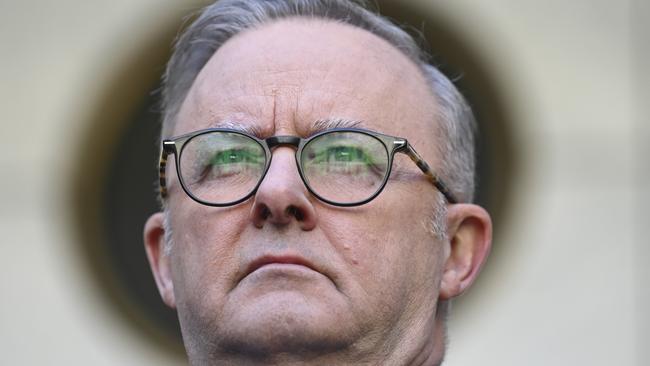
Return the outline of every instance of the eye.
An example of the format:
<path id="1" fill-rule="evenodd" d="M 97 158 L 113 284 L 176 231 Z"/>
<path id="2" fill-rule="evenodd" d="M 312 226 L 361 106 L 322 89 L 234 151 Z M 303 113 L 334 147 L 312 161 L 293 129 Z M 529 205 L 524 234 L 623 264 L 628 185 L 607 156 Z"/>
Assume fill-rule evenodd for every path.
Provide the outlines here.
<path id="1" fill-rule="evenodd" d="M 336 145 L 332 146 L 324 146 L 319 149 L 310 149 L 310 150 L 307 156 L 309 163 L 313 164 L 334 163 L 361 163 L 372 164 L 373 158 L 364 148 L 357 146 Z"/>
<path id="2" fill-rule="evenodd" d="M 316 175 L 329 175 L 333 177 L 338 175 L 353 176 L 365 176 L 369 175 L 376 176 L 383 176 L 384 167 L 379 166 L 376 162 L 376 157 L 363 147 L 356 145 L 334 145 L 330 146 L 322 146 L 319 150 L 311 149 L 307 157 L 303 162 L 308 170 L 308 174 L 313 177 Z"/>
<path id="3" fill-rule="evenodd" d="M 248 149 L 229 149 L 216 152 L 210 160 L 210 165 L 214 166 L 217 165 L 225 165 L 232 164 L 251 163 L 258 164 L 261 160 L 260 153 L 251 151 Z"/>
<path id="4" fill-rule="evenodd" d="M 220 179 L 232 178 L 236 176 L 242 179 L 245 177 L 251 177 L 259 175 L 262 170 L 265 163 L 265 158 L 263 153 L 257 149 L 244 147 L 240 148 L 233 148 L 216 151 L 210 154 L 211 158 L 206 159 L 205 163 L 198 164 L 197 174 L 194 179 L 194 183 L 215 181 L 216 179 Z"/>
<path id="5" fill-rule="evenodd" d="M 329 161 L 344 162 L 366 162 L 369 158 L 367 154 L 361 149 L 357 147 L 347 146 L 338 146 L 329 148 L 327 153 Z"/>
<path id="6" fill-rule="evenodd" d="M 259 151 L 246 148 L 232 148 L 214 152 L 211 159 L 205 166 L 201 175 L 202 180 L 208 177 L 211 179 L 228 177 L 233 175 L 250 174 L 253 172 L 258 172 L 264 164 L 264 156 Z"/>

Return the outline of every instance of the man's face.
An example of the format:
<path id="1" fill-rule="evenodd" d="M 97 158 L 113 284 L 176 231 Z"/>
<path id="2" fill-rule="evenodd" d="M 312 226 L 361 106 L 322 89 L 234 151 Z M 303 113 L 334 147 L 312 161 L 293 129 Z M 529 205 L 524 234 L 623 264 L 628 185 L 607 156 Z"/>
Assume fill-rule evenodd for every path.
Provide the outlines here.
<path id="1" fill-rule="evenodd" d="M 169 259 L 173 284 L 173 303 L 178 309 L 180 321 L 189 350 L 209 347 L 261 354 L 288 352 L 298 349 L 308 352 L 349 349 L 360 354 L 395 347 L 407 329 L 419 328 L 422 343 L 432 334 L 442 268 L 449 250 L 432 234 L 431 223 L 437 192 L 414 165 L 400 154 L 396 155 L 392 176 L 383 192 L 368 204 L 351 208 L 333 207 L 310 195 L 299 176 L 292 147 L 274 148 L 271 167 L 255 195 L 244 203 L 224 208 L 204 206 L 190 199 L 182 190 L 172 166 L 168 167 L 169 209 L 173 246 Z M 305 138 L 317 131 L 316 120 L 360 121 L 359 127 L 407 139 L 434 168 L 440 163 L 433 146 L 436 135 L 433 98 L 417 67 L 388 43 L 365 31 L 345 25 L 311 20 L 284 20 L 240 34 L 222 46 L 201 71 L 182 106 L 174 132 L 174 136 L 210 127 L 229 126 L 254 127 L 264 138 L 275 135 L 295 135 Z"/>

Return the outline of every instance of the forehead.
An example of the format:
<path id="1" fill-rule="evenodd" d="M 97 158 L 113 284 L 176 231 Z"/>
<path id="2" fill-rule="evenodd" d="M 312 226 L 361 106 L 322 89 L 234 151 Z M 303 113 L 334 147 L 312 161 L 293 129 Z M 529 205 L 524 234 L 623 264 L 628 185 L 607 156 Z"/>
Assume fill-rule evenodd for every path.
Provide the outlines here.
<path id="1" fill-rule="evenodd" d="M 285 134 L 309 135 L 316 121 L 327 119 L 344 119 L 361 122 L 362 127 L 415 140 L 424 134 L 430 136 L 433 132 L 434 100 L 418 67 L 397 49 L 384 40 L 364 30 L 343 24 L 319 20 L 297 18 L 278 21 L 241 33 L 224 44 L 211 58 L 199 74 L 181 107 L 174 133 L 179 134 L 228 123 L 249 124 L 264 135 Z"/>

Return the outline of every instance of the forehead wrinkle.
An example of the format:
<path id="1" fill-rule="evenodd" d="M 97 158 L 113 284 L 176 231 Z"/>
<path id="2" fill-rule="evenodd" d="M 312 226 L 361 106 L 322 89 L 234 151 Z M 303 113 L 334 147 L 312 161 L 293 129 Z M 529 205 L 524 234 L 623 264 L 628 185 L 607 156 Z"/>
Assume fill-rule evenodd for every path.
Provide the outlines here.
<path id="1" fill-rule="evenodd" d="M 390 44 L 363 30 L 350 28 L 346 30 L 354 41 L 345 53 L 341 53 L 341 44 L 351 43 L 344 38 L 332 38 L 327 35 L 331 26 L 342 27 L 338 24 L 322 23 L 322 30 L 312 27 L 317 21 L 295 27 L 295 22 L 281 21 L 257 29 L 245 32 L 227 42 L 214 56 L 207 66 L 219 78 L 221 92 L 212 89 L 213 99 L 233 99 L 231 91 L 243 96 L 243 100 L 231 100 L 226 109 L 238 109 L 254 116 L 251 122 L 260 125 L 265 135 L 295 132 L 303 136 L 328 126 L 317 127 L 312 124 L 319 119 L 334 119 L 341 116 L 368 121 L 370 128 L 379 132 L 397 135 L 418 141 L 424 124 L 422 114 L 423 104 L 419 98 L 399 97 L 408 94 L 421 95 L 424 88 L 428 97 L 429 92 L 421 74 L 415 65 Z M 247 98 L 256 93 L 261 98 L 250 102 Z M 228 117 L 227 113 L 211 113 L 211 117 L 221 116 Z M 277 36 L 294 33 L 298 39 Z M 319 38 L 318 47 L 312 43 L 315 37 Z M 407 83 L 411 89 L 406 92 L 402 90 Z M 349 127 L 332 123 L 332 127 Z M 299 59 L 303 60 L 301 64 L 293 63 Z M 350 57 L 358 61 L 351 63 Z M 251 44 L 261 44 L 253 48 Z M 300 47 L 305 42 L 305 48 Z"/>
<path id="2" fill-rule="evenodd" d="M 199 81 L 192 90 L 187 103 L 188 111 L 198 125 L 193 129 L 201 129 L 211 127 L 218 127 L 222 124 L 226 129 L 229 123 L 238 130 L 254 132 L 261 135 L 263 130 L 273 130 L 269 124 L 271 104 L 269 99 L 273 97 L 272 93 L 268 92 L 261 86 L 241 80 L 231 78 L 212 80 L 209 76 Z M 257 126 L 245 126 L 251 124 Z"/>

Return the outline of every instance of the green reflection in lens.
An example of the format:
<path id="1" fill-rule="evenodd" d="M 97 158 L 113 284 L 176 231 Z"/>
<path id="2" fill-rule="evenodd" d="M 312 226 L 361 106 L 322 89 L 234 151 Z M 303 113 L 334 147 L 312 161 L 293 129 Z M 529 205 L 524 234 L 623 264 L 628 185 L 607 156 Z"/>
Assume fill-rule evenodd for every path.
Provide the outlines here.
<path id="1" fill-rule="evenodd" d="M 363 164 L 370 166 L 374 164 L 374 159 L 369 153 L 359 146 L 342 146 L 324 146 L 319 150 L 311 151 L 311 156 L 308 156 L 310 164 L 333 164 L 340 163 Z"/>
<path id="2" fill-rule="evenodd" d="M 227 149 L 229 150 L 219 151 L 215 153 L 210 162 L 210 164 L 214 166 L 239 164 L 242 165 L 258 165 L 263 163 L 264 157 L 260 154 L 259 149 L 255 151 L 248 149 Z"/>

